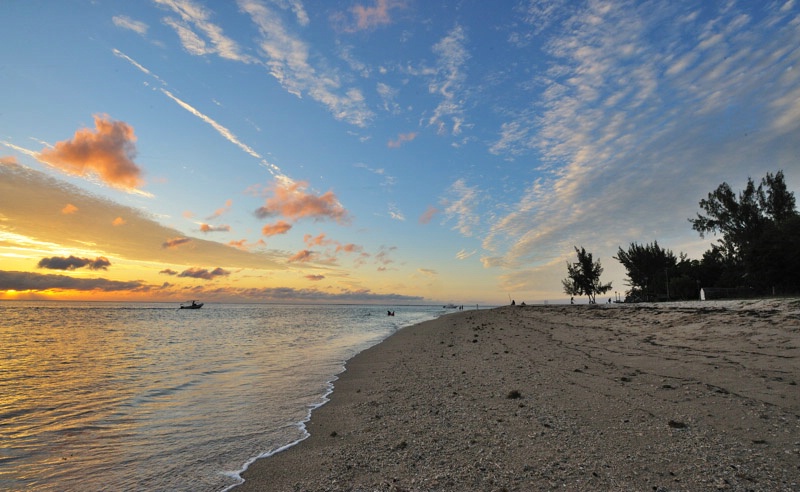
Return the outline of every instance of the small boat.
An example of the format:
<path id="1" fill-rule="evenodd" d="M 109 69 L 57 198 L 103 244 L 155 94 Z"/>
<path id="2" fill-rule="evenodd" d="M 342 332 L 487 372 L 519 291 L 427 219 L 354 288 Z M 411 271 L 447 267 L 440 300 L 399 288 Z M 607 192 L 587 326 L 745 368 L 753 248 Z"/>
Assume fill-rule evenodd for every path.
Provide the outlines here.
<path id="1" fill-rule="evenodd" d="M 204 304 L 204 303 L 196 301 L 197 300 L 191 300 L 193 301 L 188 301 L 180 305 L 180 309 L 200 309 Z"/>

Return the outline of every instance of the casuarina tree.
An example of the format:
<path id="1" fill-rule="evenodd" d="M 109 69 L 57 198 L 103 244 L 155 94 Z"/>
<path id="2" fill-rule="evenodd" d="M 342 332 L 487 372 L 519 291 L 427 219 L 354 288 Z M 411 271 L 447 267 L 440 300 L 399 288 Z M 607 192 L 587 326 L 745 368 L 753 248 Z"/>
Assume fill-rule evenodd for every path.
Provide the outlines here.
<path id="1" fill-rule="evenodd" d="M 585 295 L 589 297 L 590 303 L 596 303 L 596 295 L 608 292 L 612 287 L 611 283 L 606 284 L 602 284 L 600 279 L 603 269 L 599 261 L 593 262 L 592 254 L 585 251 L 583 247 L 580 248 L 574 247 L 577 254 L 578 261 L 574 263 L 567 263 L 568 273 L 568 278 L 561 280 L 565 293 L 571 296 L 579 295 Z"/>

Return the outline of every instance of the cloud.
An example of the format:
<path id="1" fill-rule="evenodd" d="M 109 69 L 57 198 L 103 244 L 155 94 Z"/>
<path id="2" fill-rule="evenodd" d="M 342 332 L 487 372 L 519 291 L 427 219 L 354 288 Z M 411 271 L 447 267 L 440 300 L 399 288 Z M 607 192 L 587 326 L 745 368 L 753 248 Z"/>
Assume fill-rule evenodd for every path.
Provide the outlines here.
<path id="1" fill-rule="evenodd" d="M 438 57 L 436 69 L 428 88 L 430 93 L 440 96 L 442 100 L 436 108 L 433 115 L 429 119 L 428 124 L 435 126 L 440 134 L 449 133 L 456 135 L 460 134 L 465 120 L 463 102 L 465 100 L 464 87 L 466 80 L 464 68 L 470 56 L 465 47 L 466 34 L 461 26 L 456 26 L 448 34 L 433 47 L 433 51 Z"/>
<path id="2" fill-rule="evenodd" d="M 118 16 L 112 16 L 112 21 L 116 26 L 124 29 L 130 30 L 142 36 L 145 36 L 148 30 L 148 26 L 146 23 L 134 20 L 129 17 L 124 15 Z"/>
<path id="3" fill-rule="evenodd" d="M 163 22 L 174 29 L 178 35 L 184 48 L 191 54 L 199 56 L 209 54 L 215 54 L 225 59 L 246 63 L 254 62 L 252 58 L 243 54 L 235 41 L 224 35 L 221 28 L 210 21 L 211 13 L 201 5 L 190 0 L 152 0 L 156 3 L 171 10 L 180 18 L 166 17 Z"/>
<path id="4" fill-rule="evenodd" d="M 41 268 L 59 270 L 73 270 L 85 267 L 91 270 L 107 270 L 111 263 L 106 257 L 98 257 L 93 260 L 89 258 L 79 258 L 71 255 L 68 257 L 56 257 L 44 258 L 39 261 L 37 266 Z"/>
<path id="5" fill-rule="evenodd" d="M 281 220 L 280 220 L 275 223 L 263 226 L 262 231 L 262 235 L 269 237 L 277 235 L 285 234 L 292 228 L 291 224 Z"/>
<path id="6" fill-rule="evenodd" d="M 325 234 L 320 234 L 316 236 L 309 234 L 305 234 L 303 238 L 304 243 L 309 247 L 318 246 L 326 246 L 334 243 L 334 241 L 327 238 Z"/>
<path id="7" fill-rule="evenodd" d="M 333 220 L 341 224 L 348 224 L 350 220 L 349 215 L 339 202 L 333 192 L 329 191 L 319 196 L 304 192 L 307 185 L 304 181 L 295 183 L 277 184 L 271 189 L 273 196 L 267 199 L 265 205 L 256 210 L 255 215 L 260 218 L 270 217 L 278 215 L 295 220 L 303 218 L 310 218 L 316 221 L 328 219 Z"/>
<path id="8" fill-rule="evenodd" d="M 136 139 L 133 128 L 124 122 L 110 120 L 107 115 L 95 115 L 95 131 L 85 128 L 77 131 L 72 140 L 57 142 L 53 148 L 46 148 L 40 152 L 38 159 L 69 174 L 80 176 L 96 175 L 108 185 L 125 190 L 134 190 L 142 184 L 141 170 L 133 161 L 136 155 L 135 143 Z"/>
<path id="9" fill-rule="evenodd" d="M 477 187 L 468 187 L 463 179 L 459 179 L 451 185 L 447 192 L 450 198 L 443 200 L 446 206 L 444 212 L 448 219 L 456 218 L 456 225 L 454 229 L 459 231 L 462 235 L 467 237 L 472 236 L 475 231 L 475 227 L 479 225 L 480 221 L 479 215 L 475 212 L 479 202 L 479 195 Z"/>
<path id="10" fill-rule="evenodd" d="M 162 248 L 173 249 L 183 245 L 187 244 L 193 240 L 191 238 L 183 237 L 172 238 L 167 240 L 162 244 Z"/>
<path id="11" fill-rule="evenodd" d="M 337 252 L 356 253 L 363 253 L 363 247 L 352 243 L 342 245 L 337 245 L 336 250 Z"/>
<path id="12" fill-rule="evenodd" d="M 428 277 L 434 277 L 438 276 L 438 272 L 432 269 L 426 268 L 418 268 L 418 270 L 417 271 Z"/>
<path id="13" fill-rule="evenodd" d="M 61 209 L 61 213 L 65 215 L 68 215 L 76 213 L 79 209 L 75 206 L 69 203 L 68 203 Z"/>
<path id="14" fill-rule="evenodd" d="M 121 217 L 117 217 L 112 221 L 112 225 L 115 226 L 120 226 L 125 224 L 127 222 Z"/>
<path id="15" fill-rule="evenodd" d="M 232 204 L 232 199 L 227 199 L 224 206 L 218 209 L 210 216 L 209 216 L 207 220 L 211 220 L 215 218 L 217 218 L 229 212 L 231 208 Z"/>
<path id="16" fill-rule="evenodd" d="M 200 224 L 200 231 L 204 233 L 215 232 L 230 232 L 231 229 L 229 225 L 221 225 L 215 226 L 204 223 Z"/>
<path id="17" fill-rule="evenodd" d="M 289 258 L 288 262 L 308 262 L 312 260 L 317 255 L 315 252 L 308 250 L 302 250 Z"/>
<path id="18" fill-rule="evenodd" d="M 154 220 L 153 216 L 138 207 L 125 206 L 108 199 L 87 192 L 61 179 L 22 165 L 0 165 L 0 213 L 8 219 L 0 221 L 0 234 L 12 231 L 19 242 L 32 241 L 37 244 L 37 238 L 58 238 L 58 243 L 37 246 L 33 257 L 62 255 L 66 251 L 83 251 L 91 244 L 91 250 L 78 256 L 102 255 L 106 257 L 137 261 L 203 265 L 214 264 L 227 268 L 251 268 L 261 270 L 281 270 L 286 268 L 283 252 L 267 251 L 252 252 L 236 249 L 224 244 L 199 238 L 191 238 L 191 247 L 175 249 L 165 247 L 165 238 L 186 238 L 181 231 L 165 226 Z M 82 212 L 74 214 L 42 213 L 43 210 L 61 210 L 66 202 L 72 204 Z M 125 227 L 110 226 L 117 217 L 124 217 Z"/>
<path id="19" fill-rule="evenodd" d="M 160 271 L 159 274 L 164 274 L 172 276 L 178 275 L 179 272 L 176 271 L 168 268 Z"/>
<path id="20" fill-rule="evenodd" d="M 466 250 L 462 249 L 456 254 L 456 258 L 459 260 L 464 260 L 476 254 L 477 251 L 475 250 L 468 252 Z"/>
<path id="21" fill-rule="evenodd" d="M 438 209 L 434 207 L 429 205 L 425 212 L 419 217 L 419 224 L 428 224 L 432 219 L 439 211 Z"/>
<path id="22" fill-rule="evenodd" d="M 403 7 L 405 2 L 387 0 L 375 0 L 374 6 L 356 5 L 350 8 L 354 21 L 343 29 L 348 32 L 353 32 L 365 30 L 371 30 L 391 23 L 390 10 L 394 8 Z"/>
<path id="23" fill-rule="evenodd" d="M 325 277 L 324 275 L 307 275 L 304 277 L 308 280 L 313 281 L 320 281 L 326 278 Z"/>
<path id="24" fill-rule="evenodd" d="M 406 220 L 404 214 L 397 208 L 396 204 L 391 203 L 393 204 L 389 204 L 389 215 L 391 219 L 399 221 L 404 221 Z"/>
<path id="25" fill-rule="evenodd" d="M 208 269 L 197 267 L 193 267 L 179 273 L 177 276 L 187 278 L 194 278 L 206 280 L 212 280 L 218 277 L 226 277 L 230 275 L 230 272 L 219 267 L 216 268 L 210 271 Z"/>
<path id="26" fill-rule="evenodd" d="M 0 291 L 14 290 L 19 292 L 30 291 L 66 290 L 114 292 L 140 290 L 146 286 L 140 281 L 131 281 L 127 282 L 110 280 L 99 278 L 93 279 L 77 278 L 61 275 L 13 271 L 0 271 Z"/>
<path id="27" fill-rule="evenodd" d="M 417 133 L 413 132 L 409 132 L 411 133 L 399 134 L 397 140 L 391 140 L 386 144 L 390 148 L 399 148 L 403 143 L 412 141 L 417 137 Z"/>
<path id="28" fill-rule="evenodd" d="M 343 88 L 339 76 L 334 72 L 322 68 L 327 64 L 323 61 L 319 67 L 312 66 L 308 44 L 291 32 L 291 28 L 281 19 L 281 14 L 265 3 L 257 0 L 240 0 L 239 7 L 249 16 L 260 32 L 260 46 L 268 70 L 288 92 L 300 97 L 304 94 L 325 106 L 336 119 L 364 128 L 375 114 L 370 110 L 360 89 L 356 88 Z"/>

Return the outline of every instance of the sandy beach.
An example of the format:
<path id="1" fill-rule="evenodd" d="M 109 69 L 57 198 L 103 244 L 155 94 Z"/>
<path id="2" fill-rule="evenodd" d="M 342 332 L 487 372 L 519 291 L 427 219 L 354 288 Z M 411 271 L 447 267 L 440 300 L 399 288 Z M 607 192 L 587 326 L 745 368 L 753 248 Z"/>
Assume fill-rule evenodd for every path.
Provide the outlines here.
<path id="1" fill-rule="evenodd" d="M 311 437 L 281 453 L 257 461 L 244 473 L 245 483 L 233 491 L 472 491 L 595 490 L 668 491 L 686 490 L 779 491 L 800 489 L 800 299 L 623 305 L 509 306 L 495 309 L 459 312 L 404 329 L 349 361 L 328 403 L 315 411 L 307 427 Z"/>

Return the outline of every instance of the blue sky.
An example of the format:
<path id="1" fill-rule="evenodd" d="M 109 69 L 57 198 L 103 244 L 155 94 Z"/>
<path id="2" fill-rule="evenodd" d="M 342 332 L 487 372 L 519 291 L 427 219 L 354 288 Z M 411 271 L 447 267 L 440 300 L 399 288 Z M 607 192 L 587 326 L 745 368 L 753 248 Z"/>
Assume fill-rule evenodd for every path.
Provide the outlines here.
<path id="1" fill-rule="evenodd" d="M 724 181 L 741 190 L 747 179 L 784 169 L 790 190 L 800 190 L 800 5 L 793 1 L 466 1 L 372 0 L 339 2 L 286 0 L 8 1 L 0 4 L 4 27 L 0 34 L 0 186 L 0 298 L 206 299 L 256 301 L 497 303 L 564 299 L 560 283 L 578 245 L 600 258 L 615 291 L 624 292 L 624 270 L 611 256 L 631 242 L 652 242 L 698 259 L 715 238 L 700 239 L 686 220 L 698 211 L 698 201 Z"/>

